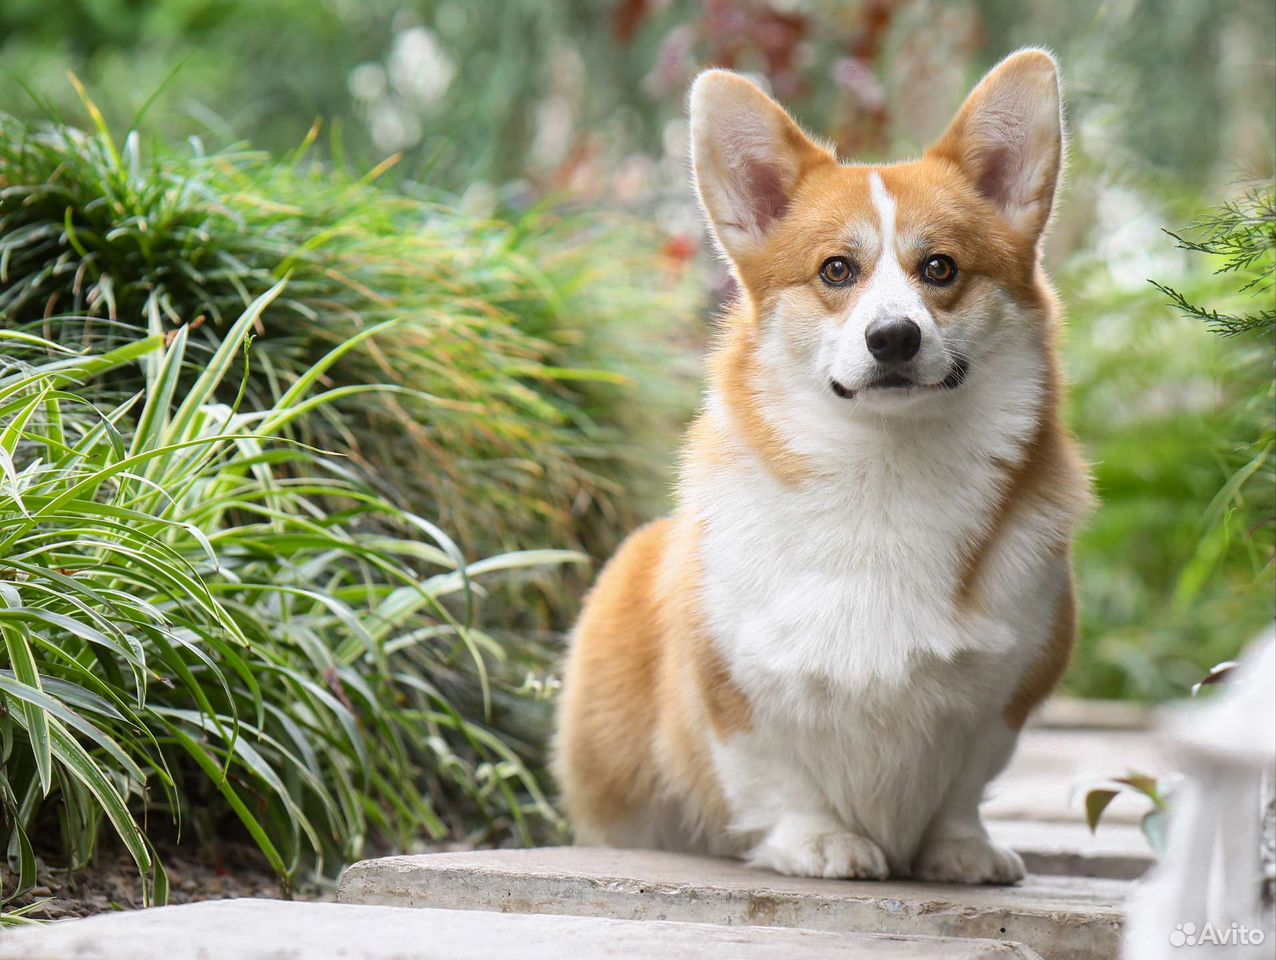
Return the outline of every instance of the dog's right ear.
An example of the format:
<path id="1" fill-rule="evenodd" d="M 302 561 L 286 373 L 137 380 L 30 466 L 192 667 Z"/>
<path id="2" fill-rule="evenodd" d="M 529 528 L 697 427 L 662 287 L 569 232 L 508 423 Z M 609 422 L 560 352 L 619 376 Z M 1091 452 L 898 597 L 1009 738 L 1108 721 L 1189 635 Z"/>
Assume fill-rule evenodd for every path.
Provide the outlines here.
<path id="1" fill-rule="evenodd" d="M 1038 244 L 1049 220 L 1063 164 L 1063 128 L 1058 64 L 1047 51 L 1031 48 L 1012 54 L 991 70 L 969 96 L 945 134 L 927 153 L 957 165 L 1014 230 Z"/>
<path id="2" fill-rule="evenodd" d="M 776 221 L 784 215 L 800 182 L 813 168 L 836 162 L 832 154 L 809 139 L 781 107 L 746 78 L 726 70 L 709 70 L 699 74 L 690 92 L 690 125 L 695 187 L 703 210 L 720 248 L 735 262 L 759 250 Z"/>

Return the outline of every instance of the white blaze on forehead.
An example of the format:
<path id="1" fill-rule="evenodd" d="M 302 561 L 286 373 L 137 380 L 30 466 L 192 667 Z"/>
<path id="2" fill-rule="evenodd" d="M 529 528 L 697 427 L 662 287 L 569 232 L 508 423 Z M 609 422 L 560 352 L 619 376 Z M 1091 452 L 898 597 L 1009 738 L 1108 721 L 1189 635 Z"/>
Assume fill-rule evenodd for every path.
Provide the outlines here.
<path id="1" fill-rule="evenodd" d="M 893 262 L 895 250 L 895 239 L 896 205 L 878 172 L 872 171 L 869 178 L 870 196 L 879 219 L 881 245 L 880 249 L 882 257 L 890 254 Z"/>
<path id="2" fill-rule="evenodd" d="M 919 378 L 926 382 L 941 380 L 946 364 L 944 349 L 935 324 L 908 269 L 901 263 L 897 232 L 897 203 L 887 189 L 879 172 L 869 171 L 869 195 L 877 218 L 877 251 L 871 272 L 847 321 L 838 329 L 835 367 L 842 373 L 832 377 L 854 383 L 863 381 L 874 364 L 865 345 L 865 332 L 875 320 L 906 318 L 917 324 L 922 332 L 922 345 L 914 363 Z"/>

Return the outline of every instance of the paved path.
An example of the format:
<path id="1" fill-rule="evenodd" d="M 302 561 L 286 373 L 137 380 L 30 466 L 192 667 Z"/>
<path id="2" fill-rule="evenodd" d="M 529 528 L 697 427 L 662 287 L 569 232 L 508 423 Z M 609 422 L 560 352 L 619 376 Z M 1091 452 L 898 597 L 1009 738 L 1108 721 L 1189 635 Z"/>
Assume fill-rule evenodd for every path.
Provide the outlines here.
<path id="1" fill-rule="evenodd" d="M 1155 862 L 1146 838 L 1138 827 L 1127 823 L 1105 821 L 1094 834 L 1084 823 L 1013 820 L 987 820 L 988 829 L 996 840 L 1020 853 L 1029 874 L 1131 880 L 1141 877 Z"/>
<path id="2" fill-rule="evenodd" d="M 261 900 L 224 900 L 107 915 L 0 934 L 0 960 L 566 960 L 827 960 L 833 956 L 869 960 L 1042 960 L 1037 954 L 1021 946 L 996 942 L 900 936 L 877 936 L 790 929 L 512 914 Z"/>

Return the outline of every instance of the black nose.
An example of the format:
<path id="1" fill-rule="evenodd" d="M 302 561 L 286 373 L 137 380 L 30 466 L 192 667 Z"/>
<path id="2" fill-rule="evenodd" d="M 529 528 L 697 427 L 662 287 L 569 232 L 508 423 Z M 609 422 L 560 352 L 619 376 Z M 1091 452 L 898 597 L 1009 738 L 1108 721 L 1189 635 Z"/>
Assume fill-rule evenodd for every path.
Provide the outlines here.
<path id="1" fill-rule="evenodd" d="M 919 326 L 911 320 L 904 318 L 882 318 L 871 322 L 866 331 L 866 342 L 869 351 L 876 360 L 884 364 L 903 363 L 913 358 L 919 350 L 921 342 L 921 332 Z"/>

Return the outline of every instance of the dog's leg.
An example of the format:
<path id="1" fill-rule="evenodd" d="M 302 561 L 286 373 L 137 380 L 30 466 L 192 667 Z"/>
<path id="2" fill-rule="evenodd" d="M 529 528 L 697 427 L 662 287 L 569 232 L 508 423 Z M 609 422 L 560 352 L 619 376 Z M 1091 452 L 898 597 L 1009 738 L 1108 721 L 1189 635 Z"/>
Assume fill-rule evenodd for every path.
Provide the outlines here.
<path id="1" fill-rule="evenodd" d="M 740 833 L 760 838 L 745 857 L 751 863 L 786 875 L 854 879 L 885 879 L 889 873 L 885 853 L 870 839 L 850 829 L 834 815 L 813 779 L 795 762 L 790 743 L 786 746 L 782 738 L 766 738 L 746 733 L 715 749 L 715 762 L 733 817 L 733 828 Z"/>
<path id="2" fill-rule="evenodd" d="M 912 870 L 914 878 L 939 882 L 1011 884 L 1024 878 L 1024 866 L 1018 854 L 993 842 L 984 827 L 979 809 L 986 784 L 1002 770 L 1013 752 L 1018 733 L 999 715 L 990 718 L 972 733 L 970 752 L 951 785 L 940 808 L 928 827 Z"/>

